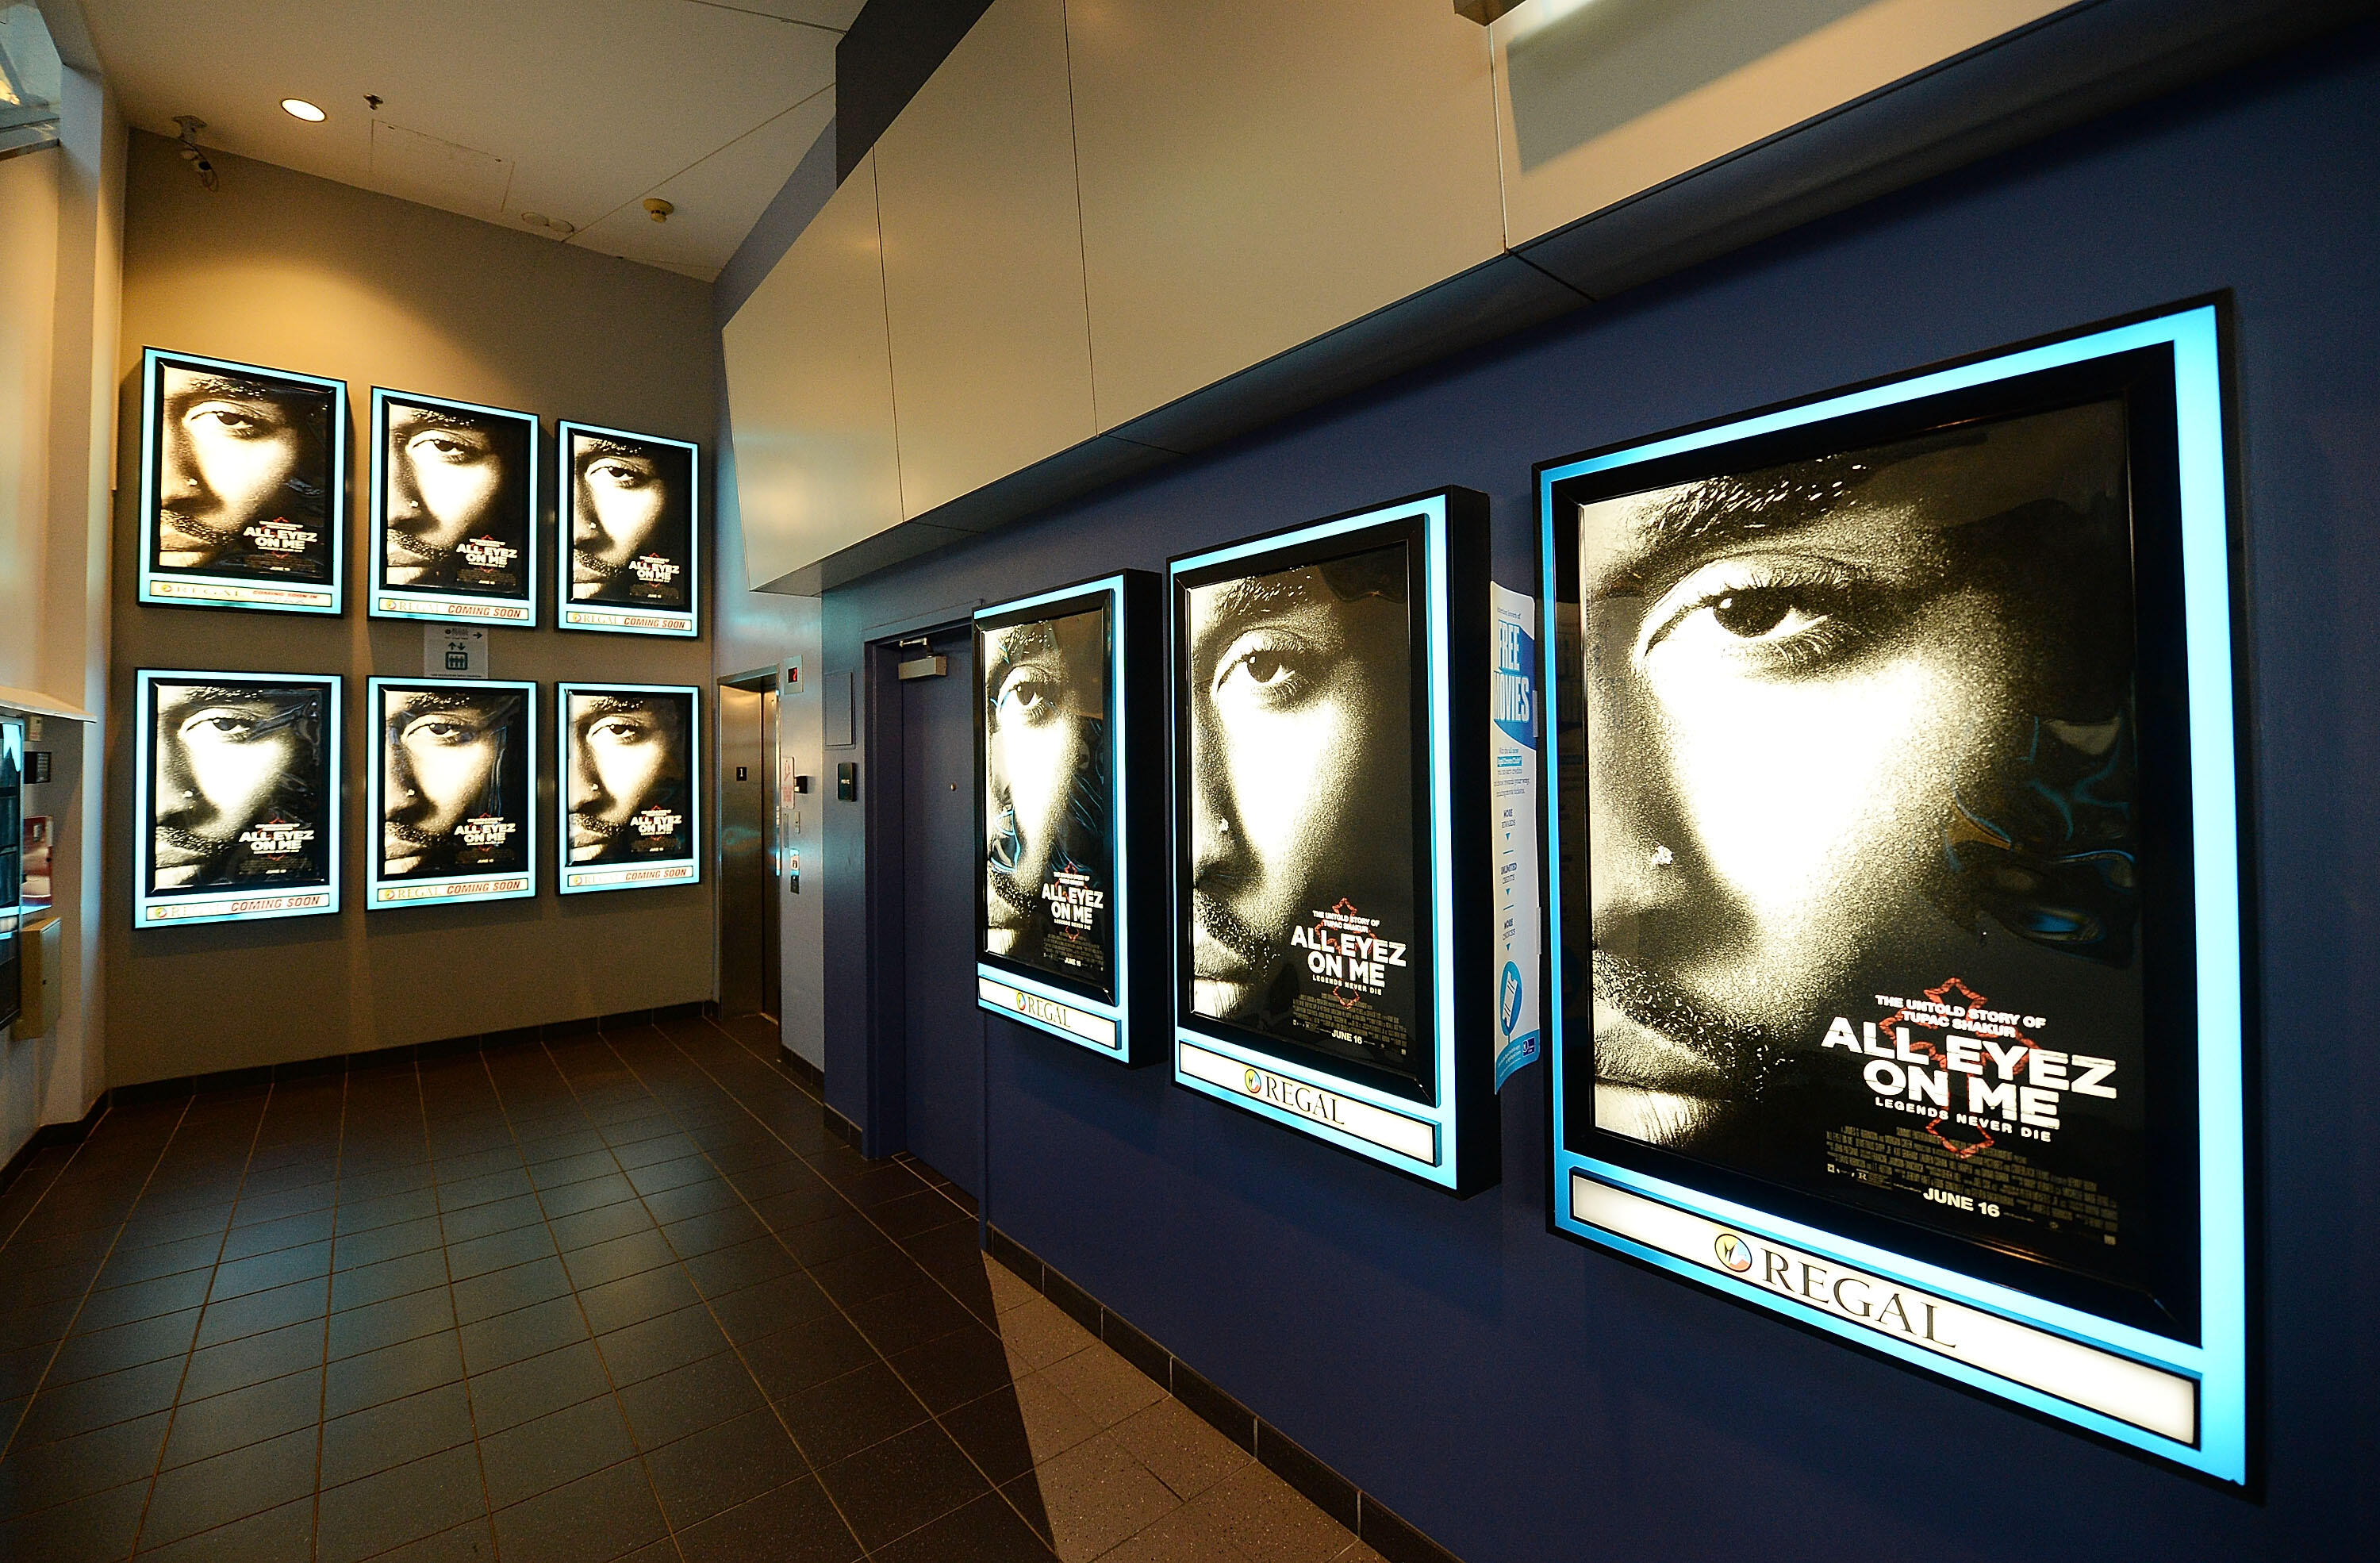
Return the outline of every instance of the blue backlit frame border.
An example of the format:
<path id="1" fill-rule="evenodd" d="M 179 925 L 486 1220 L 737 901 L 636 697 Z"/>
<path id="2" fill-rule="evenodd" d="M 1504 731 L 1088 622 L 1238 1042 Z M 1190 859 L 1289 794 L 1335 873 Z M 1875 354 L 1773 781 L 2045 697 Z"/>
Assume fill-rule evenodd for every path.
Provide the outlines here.
<path id="1" fill-rule="evenodd" d="M 555 746 L 554 806 L 557 894 L 569 895 L 672 889 L 702 883 L 705 779 L 703 769 L 703 691 L 701 686 L 601 682 L 558 682 L 555 686 L 553 723 Z M 691 696 L 687 727 L 689 850 L 686 855 L 634 866 L 650 869 L 687 868 L 686 875 L 657 880 L 631 880 L 574 886 L 571 882 L 572 866 L 569 861 L 570 697 L 580 692 L 624 694 L 668 694 Z"/>
<path id="2" fill-rule="evenodd" d="M 1559 871 L 1546 879 L 1551 1225 L 1557 1230 L 1975 1389 L 2228 1484 L 2247 1484 L 2251 1466 L 2247 1141 L 2248 983 L 2235 637 L 2235 516 L 2229 466 L 2223 316 L 2216 304 L 2204 303 L 1551 466 L 1537 470 L 1541 582 L 1555 581 L 1555 487 L 1565 479 L 2143 348 L 2169 347 L 2173 354 L 2178 442 L 2197 973 L 2200 1343 L 2194 1347 L 1571 1150 L 1561 1142 L 1565 1089 L 1561 940 L 1564 885 Z M 1778 1297 L 1759 1287 L 1583 1222 L 1571 1216 L 1572 1179 L 1577 1175 L 2198 1381 L 2197 1443 L 2187 1444 Z M 1558 710 L 1558 603 L 1548 583 L 1541 600 L 1541 666 L 1548 710 Z M 1560 864 L 1560 787 L 1549 773 L 1541 806 L 1547 863 Z"/>
<path id="3" fill-rule="evenodd" d="M 555 579 L 556 627 L 573 632 L 656 636 L 670 638 L 698 638 L 700 633 L 704 520 L 700 501 L 702 484 L 701 446 L 694 442 L 563 419 L 556 426 Z M 677 447 L 689 453 L 688 606 L 683 610 L 655 609 L 616 604 L 591 604 L 578 610 L 569 595 L 573 582 L 572 542 L 577 489 L 573 473 L 572 435 L 583 433 Z M 648 622 L 618 624 L 573 622 L 574 612 L 613 613 Z"/>
<path id="4" fill-rule="evenodd" d="M 1116 964 L 1111 1003 L 1038 978 L 1021 967 L 983 961 L 978 944 L 978 1002 L 981 1009 L 1081 1047 L 1097 1055 L 1127 1063 L 1142 1061 L 1132 1048 L 1131 999 L 1143 976 L 1135 962 L 1136 909 L 1132 893 L 1135 870 L 1135 792 L 1127 739 L 1138 709 L 1135 692 L 1127 681 L 1126 576 L 1120 572 L 976 610 L 971 621 L 978 627 L 987 620 L 1003 618 L 1043 606 L 1087 604 L 1093 598 L 1104 599 L 1109 615 L 1109 711 L 1107 721 L 1112 796 L 1110 820 L 1112 860 L 1109 885 L 1116 902 L 1110 915 Z M 980 984 L 987 979 L 1112 1024 L 1116 1040 L 1112 1048 L 1041 1016 L 984 998 Z M 980 685 L 982 664 L 979 641 L 975 675 L 978 682 L 976 810 L 980 828 L 984 796 Z M 975 917 L 980 938 L 981 907 Z"/>
<path id="5" fill-rule="evenodd" d="M 1477 619 L 1477 696 L 1483 719 L 1477 743 L 1464 743 L 1457 723 L 1457 664 L 1471 669 L 1474 659 L 1459 656 L 1454 625 L 1458 547 L 1480 551 L 1481 538 L 1456 539 L 1456 525 L 1485 534 L 1486 498 L 1467 491 L 1448 489 L 1170 560 L 1167 574 L 1168 641 L 1179 639 L 1180 577 L 1235 561 L 1281 552 L 1390 525 L 1421 523 L 1420 598 L 1425 602 L 1429 826 L 1436 1100 L 1424 1104 L 1241 1039 L 1236 1032 L 1208 1025 L 1186 1009 L 1176 976 L 1171 1071 L 1174 1084 L 1451 1193 L 1466 1195 L 1497 1181 L 1500 1149 L 1492 1131 L 1493 1088 L 1481 1088 L 1492 1045 L 1475 1035 L 1472 1059 L 1462 1047 L 1463 1017 L 1486 1014 L 1486 1003 L 1467 1001 L 1477 987 L 1466 973 L 1456 908 L 1475 902 L 1468 878 L 1486 883 L 1484 797 L 1475 833 L 1457 818 L 1461 766 L 1486 776 L 1486 576 L 1483 563 L 1476 573 Z M 1427 1163 L 1189 1072 L 1182 1060 L 1185 1044 L 1231 1062 L 1426 1124 L 1433 1134 L 1434 1159 Z M 1188 738 L 1180 729 L 1178 683 L 1182 647 L 1170 643 L 1168 666 L 1170 746 L 1177 764 Z M 1182 904 L 1181 847 L 1170 851 L 1170 909 L 1177 917 Z"/>
<path id="6" fill-rule="evenodd" d="M 376 386 L 370 390 L 367 437 L 370 445 L 367 513 L 368 539 L 359 555 L 367 561 L 366 613 L 373 618 L 445 623 L 460 622 L 511 628 L 535 628 L 539 622 L 542 549 L 539 534 L 542 522 L 544 454 L 541 418 L 534 413 Z M 385 587 L 387 442 L 384 410 L 389 403 L 448 408 L 526 423 L 528 430 L 528 515 L 523 548 L 528 577 L 526 596 L 519 599 Z M 487 611 L 494 607 L 521 609 L 522 617 L 504 617 Z"/>
<path id="7" fill-rule="evenodd" d="M 375 676 L 367 680 L 365 728 L 371 757 L 367 784 L 365 910 L 374 912 L 465 904 L 485 902 L 534 898 L 539 891 L 542 808 L 539 796 L 538 685 L 535 682 Z M 464 691 L 509 690 L 525 693 L 527 828 L 525 888 L 383 901 L 382 889 L 410 889 L 428 884 L 449 884 L 504 876 L 477 874 L 450 876 L 442 880 L 384 879 L 382 874 L 381 828 L 385 769 L 380 748 L 386 742 L 382 694 L 388 686 L 407 689 L 436 688 Z"/>
<path id="8" fill-rule="evenodd" d="M 345 612 L 345 566 L 347 553 L 348 393 L 346 382 L 283 369 L 150 347 L 143 350 L 140 410 L 141 432 L 137 568 L 137 601 L 149 605 L 332 616 Z M 200 571 L 157 571 L 154 563 L 158 508 L 158 372 L 165 362 L 273 378 L 329 390 L 334 395 L 330 422 L 329 510 L 324 523 L 331 546 L 331 575 L 325 604 L 293 604 L 230 598 L 216 600 L 174 595 L 157 588 L 160 581 L 248 593 L 294 589 L 237 576 L 209 575 Z"/>
<path id="9" fill-rule="evenodd" d="M 136 672 L 133 709 L 135 749 L 134 840 L 131 852 L 132 920 L 137 931 L 154 931 L 230 922 L 248 922 L 337 914 L 341 910 L 346 794 L 344 761 L 344 675 L 305 672 L 200 670 L 140 669 Z M 239 902 L 269 900 L 272 894 L 233 890 L 200 894 L 152 894 L 147 884 L 148 840 L 152 831 L 152 794 L 155 764 L 150 691 L 155 683 L 188 683 L 206 681 L 326 685 L 329 704 L 324 714 L 324 768 L 329 794 L 323 815 L 328 838 L 324 860 L 330 865 L 322 904 L 278 910 L 229 910 Z M 220 903 L 226 909 L 152 921 L 151 907 L 183 907 Z"/>

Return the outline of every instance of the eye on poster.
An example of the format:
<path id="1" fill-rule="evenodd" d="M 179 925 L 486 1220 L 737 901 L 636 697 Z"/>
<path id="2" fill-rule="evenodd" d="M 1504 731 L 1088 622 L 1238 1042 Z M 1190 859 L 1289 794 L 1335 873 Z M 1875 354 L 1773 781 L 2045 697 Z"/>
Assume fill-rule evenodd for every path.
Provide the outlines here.
<path id="1" fill-rule="evenodd" d="M 370 817 L 376 824 L 368 885 L 367 910 L 520 898 L 537 893 L 536 684 L 477 680 L 373 678 L 367 685 L 377 759 L 368 790 Z"/>
<path id="2" fill-rule="evenodd" d="M 562 684 L 557 686 L 562 860 L 559 892 L 569 894 L 692 884 L 699 881 L 700 691 L 693 686 Z"/>
<path id="3" fill-rule="evenodd" d="M 537 623 L 536 539 L 540 486 L 540 423 L 529 414 L 375 387 L 371 394 L 370 540 L 370 617 L 447 620 L 529 627 Z"/>
<path id="4" fill-rule="evenodd" d="M 1153 877 L 1162 875 L 1161 804 L 1154 806 L 1161 720 L 1155 694 L 1160 587 L 1148 572 L 1124 572 L 979 611 L 976 616 L 979 839 L 983 851 L 977 923 L 979 1003 L 987 1010 L 1127 1063 L 1149 1062 L 1150 1049 L 1135 1044 L 1131 1011 L 1163 1007 L 1163 941 L 1140 921 L 1157 922 Z"/>
<path id="5" fill-rule="evenodd" d="M 560 488 L 556 576 L 562 600 L 558 621 L 563 629 L 689 636 L 698 635 L 698 446 L 680 441 L 565 421 L 559 425 Z"/>
<path id="6" fill-rule="evenodd" d="M 2245 1464 L 2240 847 L 2233 751 L 2230 539 L 2216 309 L 2183 310 L 1543 466 L 1546 682 L 1556 721 L 1557 786 L 1549 790 L 1556 1227 L 2070 1423 L 2236 1482 Z"/>
<path id="7" fill-rule="evenodd" d="M 327 914 L 337 912 L 341 801 L 341 678 L 327 675 L 140 670 L 136 677 L 134 920 L 140 929 Z"/>
<path id="8" fill-rule="evenodd" d="M 1484 496 L 1453 489 L 1172 561 L 1177 1083 L 1460 1193 L 1493 1181 L 1491 860 L 1488 806 L 1488 601 Z"/>
<path id="9" fill-rule="evenodd" d="M 143 355 L 138 598 L 145 603 L 332 614 L 341 612 L 346 500 L 346 387 L 341 381 L 150 348 Z"/>

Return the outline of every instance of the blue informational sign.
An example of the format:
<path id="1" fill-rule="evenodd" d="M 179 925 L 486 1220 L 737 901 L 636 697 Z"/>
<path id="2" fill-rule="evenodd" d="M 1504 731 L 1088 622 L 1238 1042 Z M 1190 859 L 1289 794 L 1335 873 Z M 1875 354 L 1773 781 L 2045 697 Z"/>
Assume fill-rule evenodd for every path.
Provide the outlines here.
<path id="1" fill-rule="evenodd" d="M 1499 1093 L 1512 1073 L 1538 1058 L 1540 1033 L 1538 985 L 1542 953 L 1541 882 L 1538 834 L 1539 748 L 1535 599 L 1497 585 L 1492 595 L 1494 652 L 1489 793 L 1494 818 L 1497 951 L 1495 1088 Z"/>
<path id="2" fill-rule="evenodd" d="M 2238 534 L 2228 459 L 2222 309 L 2200 303 L 1540 466 L 1543 593 L 1539 642 L 1555 769 L 1545 797 L 1554 1228 L 2039 1414 L 2233 1484 L 2250 1479 L 2241 866 L 2234 613 Z"/>

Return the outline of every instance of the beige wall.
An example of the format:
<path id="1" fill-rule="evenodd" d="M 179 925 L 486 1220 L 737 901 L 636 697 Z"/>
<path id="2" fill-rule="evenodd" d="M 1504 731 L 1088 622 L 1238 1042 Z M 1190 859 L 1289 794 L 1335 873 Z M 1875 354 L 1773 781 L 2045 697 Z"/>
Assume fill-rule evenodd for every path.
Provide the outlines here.
<path id="1" fill-rule="evenodd" d="M 139 426 L 132 414 L 141 348 L 164 347 L 346 379 L 350 395 L 350 516 L 365 508 L 359 431 L 373 384 L 538 411 L 547 431 L 563 417 L 705 442 L 714 438 L 717 337 L 706 284 L 220 152 L 221 192 L 205 193 L 164 139 L 134 137 L 127 202 L 113 666 L 109 752 L 106 958 L 110 1082 L 116 1084 L 562 1021 L 709 998 L 712 990 L 713 885 L 557 898 L 549 828 L 542 894 L 532 901 L 364 914 L 360 892 L 364 851 L 365 677 L 421 673 L 421 625 L 366 619 L 354 584 L 347 614 L 334 620 L 140 606 L 132 600 Z M 343 672 L 348 682 L 346 909 L 338 916 L 137 932 L 129 926 L 131 681 L 142 666 Z M 492 630 L 492 674 L 541 684 L 540 769 L 551 772 L 552 684 L 558 679 L 711 684 L 712 637 L 683 642 L 557 631 Z M 358 521 L 349 530 L 349 581 L 356 581 Z"/>
<path id="2" fill-rule="evenodd" d="M 0 162 L 0 706 L 101 712 L 105 704 L 108 644 L 106 477 L 114 417 L 125 131 L 115 106 L 85 59 L 68 58 L 62 78 L 57 147 Z M 50 715 L 30 746 L 52 756 L 52 782 L 26 789 L 26 811 L 54 821 L 53 898 L 59 915 L 58 1022 L 45 1036 L 29 1035 L 24 1024 L 0 1030 L 0 1156 L 13 1155 L 37 1126 L 79 1120 L 105 1084 L 99 987 L 100 811 L 95 780 L 102 772 L 98 729 Z"/>

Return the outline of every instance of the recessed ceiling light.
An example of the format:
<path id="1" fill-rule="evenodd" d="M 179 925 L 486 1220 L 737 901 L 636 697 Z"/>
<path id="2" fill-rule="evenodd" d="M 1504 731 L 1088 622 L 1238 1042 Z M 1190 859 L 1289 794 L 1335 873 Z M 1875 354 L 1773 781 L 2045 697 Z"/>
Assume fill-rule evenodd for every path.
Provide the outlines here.
<path id="1" fill-rule="evenodd" d="M 295 118 L 311 123 L 322 122 L 326 117 L 323 110 L 313 103 L 302 99 L 292 97 L 282 99 L 280 106 Z"/>

